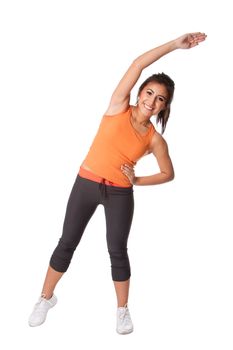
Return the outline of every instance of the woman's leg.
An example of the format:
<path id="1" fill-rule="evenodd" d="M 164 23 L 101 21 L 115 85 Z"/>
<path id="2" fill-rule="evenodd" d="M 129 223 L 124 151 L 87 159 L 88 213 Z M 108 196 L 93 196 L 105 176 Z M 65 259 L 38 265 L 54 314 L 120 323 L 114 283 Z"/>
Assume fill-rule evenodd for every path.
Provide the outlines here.
<path id="1" fill-rule="evenodd" d="M 130 279 L 126 280 L 128 281 L 121 281 L 123 282 L 118 281 L 114 281 L 113 280 L 116 293 L 117 299 L 117 306 L 120 307 L 124 307 L 128 302 L 129 293 Z"/>
<path id="2" fill-rule="evenodd" d="M 60 280 L 64 273 L 63 272 L 59 272 L 55 270 L 50 266 L 49 265 L 47 272 L 44 283 L 42 291 L 41 296 L 46 299 L 50 299 L 52 296 L 56 286 L 59 280 Z"/>
<path id="3" fill-rule="evenodd" d="M 75 250 L 81 238 L 87 224 L 99 203 L 99 186 L 98 184 L 82 178 L 78 176 L 73 187 L 68 201 L 64 223 L 62 236 L 55 250 L 54 251 L 50 260 L 50 265 L 47 272 L 42 291 L 42 294 L 35 306 L 32 313 L 29 318 L 29 325 L 33 327 L 41 325 L 45 321 L 49 310 L 56 305 L 57 299 L 55 295 L 53 295 L 54 290 L 58 282 L 64 273 L 68 268 Z"/>
<path id="4" fill-rule="evenodd" d="M 78 176 L 73 186 L 67 205 L 63 228 L 63 232 L 58 244 L 53 253 L 50 260 L 50 264 L 48 268 L 43 287 L 42 294 L 46 299 L 50 299 L 58 282 L 67 270 L 71 261 L 74 252 L 81 239 L 86 226 L 98 205 L 99 193 L 99 189 L 98 184 L 82 178 Z"/>
<path id="5" fill-rule="evenodd" d="M 118 307 L 122 307 L 126 305 L 128 301 L 130 281 L 130 265 L 127 250 L 127 243 L 132 221 L 134 207 L 133 190 L 130 188 L 123 188 L 106 186 L 106 195 L 103 202 L 105 210 L 107 231 L 107 239 L 108 249 L 111 261 L 112 275 L 117 298 L 117 303 Z"/>

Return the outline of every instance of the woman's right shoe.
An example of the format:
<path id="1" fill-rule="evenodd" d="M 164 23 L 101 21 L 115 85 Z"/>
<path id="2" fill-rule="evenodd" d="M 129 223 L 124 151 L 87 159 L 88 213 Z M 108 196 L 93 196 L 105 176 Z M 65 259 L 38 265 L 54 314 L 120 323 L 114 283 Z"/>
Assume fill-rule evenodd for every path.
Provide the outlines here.
<path id="1" fill-rule="evenodd" d="M 48 310 L 56 305 L 57 301 L 57 297 L 54 295 L 49 299 L 48 300 L 43 297 L 40 297 L 37 303 L 35 305 L 32 314 L 30 315 L 28 323 L 29 323 L 29 326 L 34 327 L 38 326 L 45 322 Z"/>
<path id="2" fill-rule="evenodd" d="M 129 311 L 127 304 L 123 307 L 118 307 L 117 312 L 117 327 L 116 329 L 119 334 L 128 334 L 132 332 L 133 332 L 133 325 Z"/>

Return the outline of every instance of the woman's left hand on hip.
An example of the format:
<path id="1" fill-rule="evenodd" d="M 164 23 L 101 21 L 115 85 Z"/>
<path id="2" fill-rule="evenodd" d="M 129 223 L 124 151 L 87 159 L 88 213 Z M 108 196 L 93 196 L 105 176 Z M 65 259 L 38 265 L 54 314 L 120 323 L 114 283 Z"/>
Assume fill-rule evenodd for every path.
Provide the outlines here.
<path id="1" fill-rule="evenodd" d="M 121 169 L 124 175 L 126 175 L 132 185 L 134 184 L 135 176 L 134 167 L 133 167 L 129 165 L 125 164 L 121 166 Z"/>

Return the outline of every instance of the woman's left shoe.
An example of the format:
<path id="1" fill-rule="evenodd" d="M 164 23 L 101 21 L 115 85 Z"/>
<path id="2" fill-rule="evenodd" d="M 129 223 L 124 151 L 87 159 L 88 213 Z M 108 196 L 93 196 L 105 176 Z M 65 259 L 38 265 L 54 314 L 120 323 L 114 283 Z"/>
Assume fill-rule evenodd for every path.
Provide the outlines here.
<path id="1" fill-rule="evenodd" d="M 133 332 L 133 326 L 129 311 L 127 304 L 123 307 L 118 307 L 117 312 L 117 327 L 116 329 L 119 334 L 128 334 L 132 332 Z"/>
<path id="2" fill-rule="evenodd" d="M 50 308 L 54 307 L 56 305 L 57 301 L 57 297 L 53 294 L 53 296 L 49 299 L 48 300 L 43 297 L 40 297 L 37 303 L 35 305 L 32 314 L 31 313 L 28 323 L 29 321 L 29 326 L 34 327 L 38 326 L 45 322 L 47 314 Z"/>

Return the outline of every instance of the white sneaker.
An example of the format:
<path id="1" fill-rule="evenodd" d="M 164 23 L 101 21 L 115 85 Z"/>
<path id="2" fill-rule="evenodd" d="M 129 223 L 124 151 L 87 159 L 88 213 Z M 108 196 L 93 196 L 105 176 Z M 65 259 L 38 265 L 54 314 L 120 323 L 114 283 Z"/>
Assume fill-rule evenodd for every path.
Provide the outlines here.
<path id="1" fill-rule="evenodd" d="M 129 311 L 127 304 L 123 307 L 119 307 L 117 310 L 117 329 L 116 329 L 119 334 L 128 334 L 132 332 L 133 332 L 133 326 Z"/>
<path id="2" fill-rule="evenodd" d="M 46 319 L 47 314 L 48 310 L 56 305 L 57 301 L 57 297 L 54 295 L 49 299 L 48 300 L 42 297 L 40 297 L 37 303 L 36 303 L 33 311 L 29 318 L 29 326 L 34 327 L 41 325 Z"/>

